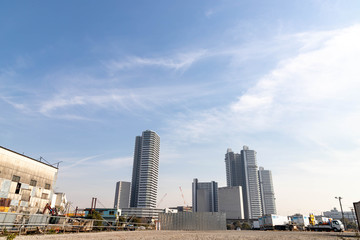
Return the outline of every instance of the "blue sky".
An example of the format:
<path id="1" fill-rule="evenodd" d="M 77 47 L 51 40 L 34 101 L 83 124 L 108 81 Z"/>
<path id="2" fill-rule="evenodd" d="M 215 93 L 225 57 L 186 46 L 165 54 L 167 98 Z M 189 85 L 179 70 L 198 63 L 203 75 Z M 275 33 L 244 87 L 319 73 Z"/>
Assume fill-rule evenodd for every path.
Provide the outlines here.
<path id="1" fill-rule="evenodd" d="M 359 182 L 357 176 L 360 163 L 357 158 L 360 153 L 360 98 L 358 92 L 360 88 L 360 46 L 360 1 L 301 1 L 11 1 L 0 3 L 0 145 L 36 158 L 42 157 L 51 162 L 61 161 L 56 191 L 66 192 L 74 206 L 88 207 L 92 197 L 97 197 L 104 206 L 111 207 L 113 203 L 115 182 L 121 180 L 130 181 L 135 137 L 148 128 L 155 131 L 161 136 L 161 146 L 158 200 L 168 193 L 159 207 L 182 205 L 183 201 L 178 186 L 182 187 L 187 202 L 191 204 L 191 184 L 193 177 L 203 181 L 216 180 L 221 187 L 226 184 L 224 156 L 227 147 L 239 152 L 244 144 L 258 152 L 258 164 L 272 171 L 279 214 L 322 212 L 339 205 L 334 196 L 342 196 L 346 211 L 360 196 L 352 187 Z"/>

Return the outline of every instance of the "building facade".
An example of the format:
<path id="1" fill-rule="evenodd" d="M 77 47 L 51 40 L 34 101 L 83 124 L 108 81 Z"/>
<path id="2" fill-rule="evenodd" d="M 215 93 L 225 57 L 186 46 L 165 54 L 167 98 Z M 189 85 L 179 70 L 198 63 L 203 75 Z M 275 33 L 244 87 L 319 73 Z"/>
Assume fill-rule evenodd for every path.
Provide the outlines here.
<path id="1" fill-rule="evenodd" d="M 198 179 L 194 178 L 192 185 L 192 206 L 193 212 L 218 212 L 218 183 L 214 181 L 208 182 L 198 182 Z"/>
<path id="2" fill-rule="evenodd" d="M 129 208 L 130 202 L 130 188 L 131 184 L 130 182 L 120 181 L 116 183 L 115 195 L 114 204 L 114 208 L 116 209 Z"/>
<path id="3" fill-rule="evenodd" d="M 224 187 L 218 188 L 219 204 L 219 212 L 225 212 L 226 214 L 226 218 L 229 219 L 244 219 L 243 201 L 242 190 L 241 186 L 234 186 L 232 187 Z"/>
<path id="4" fill-rule="evenodd" d="M 255 219 L 261 217 L 263 213 L 262 210 L 260 190 L 258 171 L 257 161 L 256 156 L 256 151 L 250 150 L 247 146 L 243 146 L 243 148 L 239 154 L 233 152 L 230 148 L 225 155 L 226 174 L 227 182 L 227 187 L 240 186 L 242 187 L 244 215 L 244 219 Z"/>
<path id="5" fill-rule="evenodd" d="M 275 197 L 272 178 L 272 175 L 270 170 L 265 170 L 263 167 L 259 167 L 259 180 L 261 199 L 261 203 L 262 207 L 263 215 L 270 214 L 277 214 L 276 212 Z"/>
<path id="6" fill-rule="evenodd" d="M 156 208 L 157 191 L 158 183 L 159 154 L 160 152 L 160 138 L 155 131 L 147 130 L 142 133 L 142 136 L 137 136 L 135 142 L 133 168 L 131 188 L 130 207 L 139 208 Z"/>
<path id="7" fill-rule="evenodd" d="M 48 164 L 13 151 L 3 147 L 0 147 L 0 212 L 8 212 L 27 213 L 32 214 L 42 212 L 47 203 L 51 204 L 53 197 L 53 188 L 57 178 L 58 168 Z"/>

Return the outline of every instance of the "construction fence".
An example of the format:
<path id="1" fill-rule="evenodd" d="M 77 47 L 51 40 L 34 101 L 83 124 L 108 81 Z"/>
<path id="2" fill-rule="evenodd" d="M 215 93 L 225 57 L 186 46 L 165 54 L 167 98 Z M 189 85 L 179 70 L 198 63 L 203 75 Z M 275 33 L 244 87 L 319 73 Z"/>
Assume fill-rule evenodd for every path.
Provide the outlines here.
<path id="1" fill-rule="evenodd" d="M 149 224 L 124 222 L 104 220 L 100 220 L 80 218 L 74 218 L 59 216 L 54 216 L 43 214 L 26 214 L 18 213 L 0 212 L 0 231 L 3 233 L 8 232 L 21 234 L 34 233 L 61 232 L 79 232 L 94 231 L 111 230 L 115 231 L 120 230 L 139 230 L 154 229 Z"/>
<path id="2" fill-rule="evenodd" d="M 157 228 L 160 230 L 192 230 L 190 231 L 197 230 L 226 230 L 226 213 L 216 212 L 182 212 L 180 213 L 159 213 L 158 218 Z"/>

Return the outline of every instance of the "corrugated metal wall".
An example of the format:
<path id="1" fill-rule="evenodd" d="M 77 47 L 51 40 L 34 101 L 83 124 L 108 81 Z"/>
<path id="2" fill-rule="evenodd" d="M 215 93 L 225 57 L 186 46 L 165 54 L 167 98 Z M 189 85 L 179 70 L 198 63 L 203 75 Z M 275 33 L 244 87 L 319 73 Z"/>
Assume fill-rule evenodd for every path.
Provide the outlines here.
<path id="1" fill-rule="evenodd" d="M 211 213 L 213 212 L 183 212 L 181 213 L 160 213 L 159 216 L 160 230 L 226 230 L 226 214 L 217 212 Z"/>

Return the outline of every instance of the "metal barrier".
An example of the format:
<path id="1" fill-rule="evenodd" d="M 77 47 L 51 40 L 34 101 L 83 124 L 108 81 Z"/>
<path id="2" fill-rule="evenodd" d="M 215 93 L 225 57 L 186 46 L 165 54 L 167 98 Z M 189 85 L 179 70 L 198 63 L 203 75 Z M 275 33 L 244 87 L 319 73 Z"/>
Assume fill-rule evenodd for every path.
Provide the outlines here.
<path id="1" fill-rule="evenodd" d="M 198 230 L 226 230 L 226 214 L 218 212 L 181 212 L 179 213 L 160 213 L 158 217 L 158 228 L 161 230 L 189 230 L 193 231 Z"/>
<path id="2" fill-rule="evenodd" d="M 32 214 L 14 213 L 0 212 L 0 231 L 5 232 L 22 234 L 33 233 L 62 232 L 74 232 L 97 231 L 109 230 L 114 231 L 126 230 L 130 231 L 135 230 L 140 230 L 153 229 L 153 227 L 149 227 L 149 224 L 143 223 L 121 222 L 117 221 L 101 220 L 81 218 L 73 218 L 61 216 L 54 216 L 43 214 Z"/>

